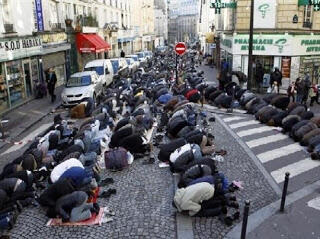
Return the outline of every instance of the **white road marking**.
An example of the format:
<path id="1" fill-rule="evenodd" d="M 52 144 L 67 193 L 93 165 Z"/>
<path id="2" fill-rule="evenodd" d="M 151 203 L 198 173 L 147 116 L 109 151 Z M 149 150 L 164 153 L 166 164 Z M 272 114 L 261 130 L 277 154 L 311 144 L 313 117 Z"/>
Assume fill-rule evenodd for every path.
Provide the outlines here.
<path id="1" fill-rule="evenodd" d="M 265 163 L 281 157 L 289 155 L 303 150 L 303 148 L 297 143 L 293 143 L 295 144 L 292 144 L 282 147 L 272 150 L 267 151 L 256 156 L 262 163 Z"/>
<path id="2" fill-rule="evenodd" d="M 284 167 L 271 172 L 271 174 L 277 183 L 279 183 L 283 182 L 285 177 L 285 173 L 288 172 L 290 173 L 290 178 L 291 178 L 298 175 L 303 173 L 320 166 L 320 162 L 318 161 L 313 160 L 309 158 L 307 158 L 305 159 L 292 164 L 288 165 Z"/>
<path id="3" fill-rule="evenodd" d="M 262 126 L 260 127 L 247 130 L 245 130 L 237 132 L 237 133 L 239 137 L 243 137 L 252 135 L 261 133 L 271 131 L 277 129 L 276 127 L 264 126 Z"/>
<path id="4" fill-rule="evenodd" d="M 317 210 L 320 210 L 320 197 L 316 197 L 318 198 L 315 198 L 311 200 L 307 203 L 308 206 Z"/>
<path id="5" fill-rule="evenodd" d="M 286 139 L 288 138 L 288 136 L 284 134 L 275 134 L 277 135 L 273 135 L 265 137 L 264 137 L 257 139 L 246 142 L 246 143 L 250 149 L 251 147 L 251 149 L 259 146 L 264 145 Z"/>
<path id="6" fill-rule="evenodd" d="M 224 118 L 223 121 L 228 123 L 229 122 L 235 121 L 238 120 L 244 119 L 244 117 L 236 116 L 234 117 L 232 117 Z"/>
<path id="7" fill-rule="evenodd" d="M 260 122 L 255 120 L 249 120 L 251 121 L 247 121 L 233 124 L 232 124 L 228 126 L 232 129 L 235 129 L 246 126 L 255 125 L 260 124 Z"/>
<path id="8" fill-rule="evenodd" d="M 6 150 L 6 151 L 1 154 L 2 155 L 10 153 L 20 149 L 27 144 L 27 141 L 32 140 L 36 137 L 41 133 L 52 125 L 52 123 L 47 123 L 42 125 L 27 136 L 21 140 L 19 140 L 23 142 L 23 143 L 19 145 L 14 145 Z"/>

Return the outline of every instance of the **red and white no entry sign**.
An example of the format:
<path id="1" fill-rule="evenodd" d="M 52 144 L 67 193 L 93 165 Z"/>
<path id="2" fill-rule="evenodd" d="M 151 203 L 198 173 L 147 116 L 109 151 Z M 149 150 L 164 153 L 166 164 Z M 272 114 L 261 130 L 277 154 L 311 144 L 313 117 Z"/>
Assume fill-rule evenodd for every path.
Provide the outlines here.
<path id="1" fill-rule="evenodd" d="M 176 44 L 175 49 L 176 54 L 181 55 L 182 55 L 186 52 L 186 48 L 187 48 L 185 43 L 184 42 L 180 42 Z"/>

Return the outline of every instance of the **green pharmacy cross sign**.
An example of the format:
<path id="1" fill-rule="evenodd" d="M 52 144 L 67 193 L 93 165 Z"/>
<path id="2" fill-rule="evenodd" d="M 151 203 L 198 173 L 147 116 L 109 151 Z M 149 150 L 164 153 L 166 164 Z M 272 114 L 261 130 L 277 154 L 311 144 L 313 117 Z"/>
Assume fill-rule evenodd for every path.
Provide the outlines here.
<path id="1" fill-rule="evenodd" d="M 320 11 L 320 0 L 299 0 L 298 2 L 298 6 L 301 6 L 310 5 L 314 6 L 314 11 Z"/>
<path id="2" fill-rule="evenodd" d="M 210 8 L 215 8 L 215 14 L 221 14 L 221 8 L 231 8 L 235 9 L 237 7 L 237 3 L 234 1 L 229 2 L 231 3 L 224 3 L 220 0 L 211 0 L 211 4 Z"/>

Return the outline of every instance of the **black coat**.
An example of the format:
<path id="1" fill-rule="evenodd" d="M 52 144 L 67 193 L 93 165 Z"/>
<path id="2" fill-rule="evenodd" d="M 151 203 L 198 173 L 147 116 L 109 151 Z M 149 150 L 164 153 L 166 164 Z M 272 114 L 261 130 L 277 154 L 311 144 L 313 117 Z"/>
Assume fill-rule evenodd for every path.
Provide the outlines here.
<path id="1" fill-rule="evenodd" d="M 75 191 L 76 189 L 71 179 L 62 179 L 49 186 L 41 195 L 39 199 L 39 203 L 43 206 L 54 207 L 58 199 L 63 196 L 71 193 Z"/>

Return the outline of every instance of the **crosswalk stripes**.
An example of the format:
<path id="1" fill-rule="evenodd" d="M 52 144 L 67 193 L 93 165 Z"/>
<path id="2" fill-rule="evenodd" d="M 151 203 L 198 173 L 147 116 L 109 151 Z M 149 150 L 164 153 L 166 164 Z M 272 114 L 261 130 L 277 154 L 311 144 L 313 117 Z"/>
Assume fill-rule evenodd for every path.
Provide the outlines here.
<path id="1" fill-rule="evenodd" d="M 272 172 L 271 173 L 271 174 L 277 183 L 280 183 L 284 181 L 284 176 L 286 172 L 290 172 L 290 177 L 293 177 L 310 170 L 320 166 L 320 162 L 318 161 L 311 160 L 311 158 L 306 158 L 306 159 L 299 161 L 281 168 Z"/>
<path id="2" fill-rule="evenodd" d="M 255 155 L 261 163 L 267 168 L 271 168 L 269 172 L 275 181 L 279 184 L 283 183 L 285 173 L 290 171 L 290 178 L 294 178 L 298 176 L 303 176 L 307 182 L 309 178 L 308 172 L 315 169 L 320 171 L 320 162 L 312 160 L 309 155 L 301 145 L 295 142 L 287 135 L 280 133 L 281 129 L 282 128 L 272 127 L 262 124 L 249 115 L 242 116 L 227 116 L 222 119 L 247 145 L 253 152 L 259 152 Z M 310 177 L 313 177 L 311 172 Z M 314 178 L 310 178 L 311 181 Z"/>
<path id="3" fill-rule="evenodd" d="M 249 121 L 241 122 L 239 123 L 231 124 L 228 126 L 232 129 L 235 129 L 240 128 L 245 126 L 256 125 L 261 123 L 255 120 L 251 120 Z"/>
<path id="4" fill-rule="evenodd" d="M 253 149 L 253 148 L 257 147 L 271 143 L 274 143 L 288 138 L 287 135 L 283 134 L 277 134 L 273 135 L 257 139 L 252 140 L 245 143 L 247 144 L 249 148 Z"/>
<path id="5" fill-rule="evenodd" d="M 278 128 L 275 127 L 263 126 L 260 127 L 251 129 L 247 130 L 248 129 L 238 132 L 237 133 L 239 137 L 243 137 L 253 135 L 260 133 L 263 133 L 269 131 L 273 131 Z"/>
<path id="6" fill-rule="evenodd" d="M 289 145 L 271 150 L 268 151 L 257 155 L 258 159 L 263 163 L 267 163 L 268 162 L 284 156 L 292 154 L 303 150 L 303 148 L 298 144 L 289 144 Z"/>
<path id="7" fill-rule="evenodd" d="M 225 122 L 230 122 L 244 119 L 246 117 L 236 116 L 232 116 L 234 117 L 229 117 L 224 119 Z"/>

